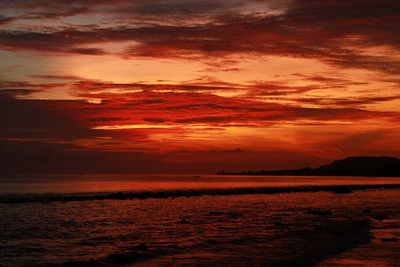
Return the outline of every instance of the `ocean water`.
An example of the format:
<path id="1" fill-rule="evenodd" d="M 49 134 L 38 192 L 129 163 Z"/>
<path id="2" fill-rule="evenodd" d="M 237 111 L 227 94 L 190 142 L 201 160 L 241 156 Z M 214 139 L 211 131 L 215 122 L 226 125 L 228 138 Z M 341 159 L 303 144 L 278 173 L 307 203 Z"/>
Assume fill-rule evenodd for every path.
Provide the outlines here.
<path id="1" fill-rule="evenodd" d="M 67 176 L 5 177 L 0 180 L 0 266 L 206 266 L 400 266 L 400 180 L 395 178 L 271 177 L 174 176 L 122 175 L 87 175 Z"/>
<path id="2" fill-rule="evenodd" d="M 400 184 L 400 178 L 353 177 L 323 177 L 301 176 L 249 176 L 193 175 L 159 175 L 105 174 L 89 174 L 85 175 L 51 175 L 43 176 L 39 175 L 35 176 L 8 176 L 0 177 L 0 194 L 26 194 L 33 193 L 37 194 L 44 193 L 95 193 L 110 192 L 171 190 L 196 189 L 240 188 L 265 187 L 306 186 L 343 185 L 361 185 Z"/>

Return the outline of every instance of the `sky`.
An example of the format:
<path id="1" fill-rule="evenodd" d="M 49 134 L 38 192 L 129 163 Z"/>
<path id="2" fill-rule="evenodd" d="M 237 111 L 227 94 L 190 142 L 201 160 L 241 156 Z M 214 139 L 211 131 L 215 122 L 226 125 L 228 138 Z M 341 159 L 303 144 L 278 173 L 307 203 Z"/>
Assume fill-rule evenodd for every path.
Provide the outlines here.
<path id="1" fill-rule="evenodd" d="M 382 155 L 400 157 L 400 2 L 396 0 L 190 0 L 57 0 L 0 0 L 0 171 L 4 173 L 58 173 L 81 172 L 116 173 L 123 172 L 146 173 L 212 173 L 222 170 L 249 170 L 315 167 L 333 160 L 356 155 Z"/>

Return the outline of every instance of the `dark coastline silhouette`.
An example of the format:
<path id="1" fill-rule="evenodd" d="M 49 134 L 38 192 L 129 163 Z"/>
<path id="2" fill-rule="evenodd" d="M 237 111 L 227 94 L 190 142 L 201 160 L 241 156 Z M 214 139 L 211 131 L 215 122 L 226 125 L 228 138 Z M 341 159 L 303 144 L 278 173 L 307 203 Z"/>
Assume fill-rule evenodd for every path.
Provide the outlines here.
<path id="1" fill-rule="evenodd" d="M 336 160 L 329 164 L 314 168 L 307 167 L 299 169 L 279 170 L 273 170 L 269 171 L 265 170 L 257 171 L 246 171 L 236 172 L 222 171 L 217 173 L 217 175 L 280 175 L 303 176 L 358 176 L 381 177 L 400 177 L 400 159 L 382 156 L 381 157 L 363 156 L 359 156 L 357 157 L 350 157 L 340 160 Z"/>

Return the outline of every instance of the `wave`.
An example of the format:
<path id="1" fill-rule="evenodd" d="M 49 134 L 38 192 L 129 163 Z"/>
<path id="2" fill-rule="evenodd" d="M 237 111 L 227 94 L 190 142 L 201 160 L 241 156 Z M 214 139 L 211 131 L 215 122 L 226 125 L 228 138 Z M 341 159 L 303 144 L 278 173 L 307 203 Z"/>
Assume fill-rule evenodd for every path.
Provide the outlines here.
<path id="1" fill-rule="evenodd" d="M 61 202 L 87 201 L 98 200 L 119 200 L 140 199 L 159 198 L 157 199 L 167 198 L 205 196 L 243 195 L 248 194 L 271 194 L 284 193 L 307 192 L 318 192 L 322 191 L 331 192 L 338 194 L 346 194 L 357 190 L 378 189 L 400 189 L 400 184 L 369 184 L 365 185 L 327 185 L 297 186 L 275 187 L 258 187 L 236 188 L 210 189 L 193 189 L 171 190 L 143 191 L 129 191 L 113 192 L 91 193 L 48 194 L 14 194 L 0 195 L 0 203 L 9 204 L 38 203 Z"/>
<path id="2" fill-rule="evenodd" d="M 93 259 L 77 261 L 69 261 L 61 263 L 47 263 L 35 265 L 27 265 L 23 267 L 26 267 L 71 267 L 102 267 L 121 266 L 125 266 L 144 261 L 151 259 L 155 257 L 161 253 L 156 251 L 152 251 L 144 250 L 139 248 L 128 252 L 110 254 L 102 258 L 98 259 Z"/>
<path id="3" fill-rule="evenodd" d="M 365 219 L 352 219 L 354 220 L 334 221 L 328 221 L 322 222 L 319 228 L 305 229 L 299 229 L 290 232 L 286 245 L 286 252 L 281 253 L 278 251 L 275 255 L 270 255 L 264 258 L 260 262 L 263 266 L 280 267 L 301 267 L 312 266 L 329 257 L 353 248 L 359 245 L 367 243 L 372 240 L 372 235 L 370 231 L 370 221 Z M 184 248 L 180 247 L 169 251 L 153 249 L 148 249 L 145 244 L 141 244 L 134 249 L 129 251 L 113 253 L 101 258 L 75 261 L 69 261 L 58 263 L 46 263 L 35 265 L 28 265 L 31 267 L 99 267 L 126 266 L 145 261 L 150 261 L 159 258 L 163 266 L 169 263 L 174 254 L 180 254 Z M 235 244 L 248 245 L 251 250 L 254 240 L 242 239 L 223 240 L 220 245 L 228 246 L 233 243 Z M 205 266 L 193 258 L 192 258 L 191 266 Z M 205 245 L 210 248 L 219 243 L 209 241 Z M 205 243 L 200 243 L 200 248 Z M 307 246 L 303 246 L 306 241 Z M 163 256 L 168 257 L 163 260 Z"/>
<path id="4" fill-rule="evenodd" d="M 90 193 L 55 194 L 26 194 L 4 195 L 0 196 L 0 203 L 5 203 L 9 204 L 16 203 L 37 203 L 60 202 L 85 201 L 98 200 L 121 200 L 138 199 L 161 198 L 189 197 L 200 196 L 236 195 L 253 194 L 271 194 L 284 193 L 307 192 L 318 192 L 322 191 L 331 192 L 338 194 L 346 194 L 357 190 L 376 189 L 400 189 L 400 184 L 392 184 L 372 185 L 332 185 L 320 186 L 316 185 L 310 186 L 269 187 L 228 188 L 218 189 L 193 189 L 171 190 L 145 191 L 128 191 L 112 192 Z"/>

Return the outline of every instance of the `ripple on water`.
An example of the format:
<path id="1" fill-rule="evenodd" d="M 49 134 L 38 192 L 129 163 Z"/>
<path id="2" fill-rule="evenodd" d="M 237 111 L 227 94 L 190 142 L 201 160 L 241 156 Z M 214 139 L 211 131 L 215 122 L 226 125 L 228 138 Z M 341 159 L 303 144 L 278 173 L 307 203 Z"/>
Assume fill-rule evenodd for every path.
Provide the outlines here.
<path id="1" fill-rule="evenodd" d="M 172 199 L 120 200 L 104 200 L 43 204 L 0 204 L 0 229 L 4 229 L 0 234 L 0 264 L 11 266 L 54 264 L 69 263 L 63 266 L 80 266 L 72 264 L 115 264 L 119 262 L 124 265 L 139 261 L 141 265 L 153 266 L 174 263 L 178 265 L 242 265 L 249 264 L 291 266 L 295 263 L 311 264 L 339 252 L 343 252 L 322 261 L 333 265 L 360 261 L 362 255 L 372 255 L 370 261 L 383 258 L 398 257 L 398 242 L 383 242 L 382 238 L 398 237 L 399 222 L 400 190 L 368 190 L 338 196 L 329 192 L 301 193 L 289 193 L 270 195 L 244 195 L 185 197 Z M 138 250 L 137 245 L 144 243 L 149 250 Z M 379 215 L 384 219 L 378 221 L 373 218 Z M 331 211 L 323 214 L 309 211 Z M 370 209 L 369 213 L 364 212 L 366 208 Z M 183 219 L 186 223 L 177 223 Z"/>

